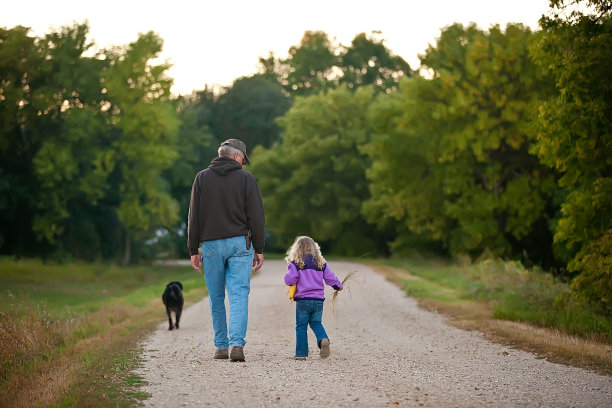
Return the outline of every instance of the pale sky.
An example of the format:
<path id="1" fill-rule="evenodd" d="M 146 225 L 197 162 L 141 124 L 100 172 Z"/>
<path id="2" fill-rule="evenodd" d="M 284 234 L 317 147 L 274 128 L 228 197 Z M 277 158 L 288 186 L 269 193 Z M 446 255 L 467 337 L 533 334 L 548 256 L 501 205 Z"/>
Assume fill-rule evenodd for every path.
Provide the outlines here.
<path id="1" fill-rule="evenodd" d="M 298 45 L 306 30 L 321 30 L 341 44 L 348 45 L 357 33 L 381 31 L 379 36 L 393 53 L 404 58 L 414 70 L 419 67 L 418 54 L 423 53 L 429 44 L 434 44 L 442 27 L 458 22 L 465 24 L 473 22 L 485 30 L 495 23 L 503 27 L 509 22 L 520 22 L 534 29 L 538 29 L 538 20 L 548 9 L 548 0 L 354 0 L 218 0 L 214 1 L 164 0 L 109 0 L 101 1 L 79 0 L 24 0 L 4 3 L 0 16 L 0 26 L 10 28 L 19 25 L 31 27 L 33 35 L 41 35 L 61 26 L 89 20 L 90 38 L 98 48 L 127 44 L 137 39 L 138 34 L 153 30 L 165 40 L 161 58 L 173 64 L 168 74 L 175 80 L 172 90 L 176 94 L 189 94 L 192 90 L 203 89 L 206 84 L 228 86 L 236 79 L 256 73 L 258 58 L 272 51 L 279 57 L 285 58 L 291 45 Z"/>

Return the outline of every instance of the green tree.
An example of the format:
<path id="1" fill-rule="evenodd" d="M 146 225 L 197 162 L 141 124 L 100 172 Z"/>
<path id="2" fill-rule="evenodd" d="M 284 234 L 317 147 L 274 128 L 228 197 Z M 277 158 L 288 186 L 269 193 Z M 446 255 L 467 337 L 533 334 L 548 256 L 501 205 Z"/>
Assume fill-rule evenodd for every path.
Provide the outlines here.
<path id="1" fill-rule="evenodd" d="M 43 57 L 34 38 L 28 35 L 29 28 L 18 26 L 10 29 L 0 28 L 0 227 L 0 250 L 4 253 L 24 254 L 28 252 L 29 243 L 35 241 L 32 226 L 35 202 L 32 197 L 36 184 L 36 178 L 32 170 L 32 160 L 40 141 L 37 133 L 24 125 L 37 121 L 37 110 L 32 104 L 32 82 L 40 81 L 42 76 L 40 70 Z"/>
<path id="2" fill-rule="evenodd" d="M 100 76 L 106 61 L 93 57 L 83 57 L 83 53 L 92 46 L 86 40 L 88 27 L 82 24 L 71 27 L 63 27 L 60 31 L 48 34 L 40 41 L 41 51 L 45 57 L 40 68 L 46 79 L 43 83 L 33 85 L 33 102 L 44 121 L 39 131 L 44 132 L 39 149 L 34 157 L 33 166 L 39 185 L 38 192 L 35 196 L 38 209 L 33 226 L 35 232 L 52 243 L 63 234 L 70 216 L 67 203 L 81 199 L 94 203 L 105 195 L 106 178 L 113 166 L 108 147 L 104 142 L 107 129 L 105 120 L 100 110 L 99 103 L 104 100 L 100 84 Z"/>
<path id="3" fill-rule="evenodd" d="M 540 108 L 532 149 L 542 162 L 560 173 L 559 186 L 567 193 L 561 205 L 561 215 L 556 226 L 554 238 L 557 243 L 564 244 L 573 256 L 568 265 L 570 271 L 581 274 L 573 281 L 574 288 L 592 303 L 599 305 L 612 314 L 612 85 L 612 18 L 610 1 L 591 0 L 586 2 L 557 0 L 551 2 L 551 15 L 541 19 L 542 32 L 532 49 L 533 58 L 543 67 L 550 71 L 555 80 L 557 91 Z M 594 14 L 584 14 L 578 11 L 568 12 L 568 6 L 581 3 L 593 7 Z"/>
<path id="4" fill-rule="evenodd" d="M 46 252 L 45 242 L 53 243 L 61 249 L 70 221 L 69 202 L 93 200 L 101 196 L 97 166 L 106 152 L 93 150 L 100 145 L 97 139 L 104 131 L 104 122 L 98 113 L 101 91 L 99 76 L 105 61 L 94 57 L 82 57 L 90 46 L 86 40 L 88 29 L 86 24 L 76 24 L 71 27 L 64 27 L 41 38 L 27 36 L 28 29 L 21 27 L 3 31 L 0 61 L 6 63 L 1 67 L 2 83 L 0 110 L 2 117 L 2 173 L 7 175 L 0 184 L 7 190 L 2 201 L 2 214 L 8 218 L 3 224 L 3 233 L 11 237 L 9 247 L 2 249 L 9 253 L 31 253 L 38 256 Z M 95 239 L 81 242 L 80 246 L 95 243 Z M 41 246 L 35 238 L 44 239 Z"/>
<path id="5" fill-rule="evenodd" d="M 161 176 L 163 170 L 169 167 L 177 157 L 176 144 L 176 136 L 179 124 L 173 106 L 168 103 L 172 81 L 166 74 L 169 64 L 150 65 L 150 60 L 156 58 L 162 48 L 162 40 L 155 34 L 151 32 L 142 35 L 124 49 L 116 49 L 108 53 L 110 64 L 104 76 L 104 82 L 111 104 L 112 119 L 116 132 L 116 138 L 112 144 L 117 168 L 120 174 L 118 215 L 125 228 L 125 242 L 124 263 L 129 262 L 131 255 L 131 239 L 142 238 L 161 227 L 168 229 L 177 221 L 178 206 L 169 193 L 167 184 Z"/>
<path id="6" fill-rule="evenodd" d="M 373 91 L 371 87 L 360 88 L 354 93 L 343 87 L 336 90 L 297 99 L 291 109 L 277 122 L 284 130 L 281 141 L 267 150 L 259 146 L 253 153 L 252 169 L 261 187 L 269 228 L 278 239 L 281 246 L 287 246 L 295 236 L 306 234 L 323 243 L 327 250 L 350 255 L 377 252 L 381 247 L 373 226 L 368 224 L 360 214 L 361 203 L 369 196 L 364 172 L 369 165 L 367 157 L 359 152 L 359 147 L 369 141 L 371 134 L 366 118 L 367 110 L 373 99 Z"/>
<path id="7" fill-rule="evenodd" d="M 422 64 L 433 72 L 433 79 L 414 78 L 403 80 L 400 94 L 383 97 L 373 109 L 372 124 L 377 135 L 366 150 L 374 162 L 369 174 L 373 199 L 363 208 L 370 220 L 383 215 L 399 221 L 401 231 L 410 231 L 429 239 L 442 240 L 451 251 L 478 254 L 487 248 L 499 255 L 517 255 L 524 251 L 533 259 L 551 264 L 550 233 L 546 224 L 547 213 L 555 187 L 554 180 L 528 151 L 527 131 L 535 105 L 550 91 L 550 82 L 528 57 L 527 46 L 532 33 L 521 25 L 507 25 L 505 32 L 496 26 L 485 32 L 472 25 L 466 27 L 456 24 L 443 30 L 435 46 L 430 46 L 421 58 Z M 401 244 L 402 234 L 396 244 Z"/>
<path id="8" fill-rule="evenodd" d="M 180 97 L 174 101 L 179 119 L 181 123 L 178 133 L 177 147 L 178 157 L 170 168 L 164 172 L 164 178 L 170 183 L 172 196 L 179 206 L 179 218 L 177 224 L 169 232 L 174 243 L 173 250 L 176 256 L 188 257 L 189 255 L 186 244 L 188 212 L 189 208 L 190 193 L 194 178 L 198 171 L 204 169 L 217 154 L 218 144 L 216 139 L 209 129 L 210 111 L 213 104 L 213 94 L 206 88 L 205 90 L 195 93 L 190 98 Z"/>
<path id="9" fill-rule="evenodd" d="M 275 79 L 290 95 L 311 95 L 323 90 L 336 88 L 339 84 L 343 84 L 352 89 L 360 86 L 371 85 L 376 89 L 385 92 L 389 92 L 395 89 L 402 77 L 413 75 L 410 67 L 401 57 L 392 55 L 391 51 L 384 46 L 384 41 L 361 33 L 356 35 L 349 47 L 334 44 L 323 31 L 306 31 L 299 45 L 290 47 L 289 56 L 285 59 L 276 58 L 272 53 L 266 58 L 260 58 L 259 62 L 261 75 Z"/>
<path id="10" fill-rule="evenodd" d="M 385 95 L 380 95 L 370 109 L 369 122 L 374 134 L 372 141 L 361 149 L 373 162 L 366 172 L 369 183 L 371 198 L 363 204 L 362 211 L 369 221 L 377 223 L 381 228 L 391 226 L 397 230 L 397 236 L 390 248 L 396 253 L 405 253 L 432 241 L 439 241 L 448 246 L 450 232 L 455 225 L 450 217 L 445 216 L 444 165 L 439 162 L 439 142 L 445 130 L 445 123 L 436 119 L 445 102 L 441 95 L 440 83 L 416 76 L 401 83 L 400 91 Z"/>
<path id="11" fill-rule="evenodd" d="M 283 115 L 289 107 L 291 102 L 288 96 L 284 94 L 281 86 L 275 81 L 260 75 L 255 76 L 239 78 L 222 94 L 216 100 L 211 109 L 212 113 L 210 126 L 211 130 L 220 142 L 229 138 L 236 138 L 242 140 L 250 149 L 257 145 L 269 147 L 278 139 L 280 131 L 274 120 Z"/>
<path id="12" fill-rule="evenodd" d="M 162 39 L 152 33 L 142 35 L 133 44 L 84 56 L 91 46 L 87 40 L 88 24 L 76 24 L 55 31 L 39 38 L 28 36 L 28 28 L 0 29 L 0 188 L 1 252 L 6 253 L 45 255 L 55 248 L 60 254 L 66 252 L 81 259 L 116 258 L 123 245 L 124 262 L 130 259 L 132 242 L 139 249 L 162 228 L 173 229 L 178 220 L 177 205 L 171 196 L 167 179 L 173 183 L 181 179 L 185 164 L 194 167 L 193 151 L 187 147 L 206 148 L 211 133 L 200 134 L 194 115 L 184 114 L 186 125 L 178 147 L 176 137 L 179 124 L 174 104 L 169 99 L 171 79 L 166 76 L 168 64 L 154 65 L 150 62 L 161 50 Z M 185 159 L 177 162 L 177 147 Z M 177 163 L 172 174 L 162 172 Z M 191 184 L 193 172 L 186 183 Z"/>
<path id="13" fill-rule="evenodd" d="M 273 77 L 256 76 L 239 78 L 219 96 L 207 88 L 194 92 L 190 97 L 180 97 L 173 102 L 176 108 L 181 125 L 178 134 L 178 158 L 171 167 L 164 172 L 164 178 L 170 183 L 172 196 L 179 204 L 179 221 L 169 232 L 170 239 L 174 244 L 173 251 L 177 254 L 188 256 L 185 243 L 186 225 L 190 191 L 196 173 L 209 165 L 210 161 L 217 156 L 217 150 L 220 142 L 228 138 L 239 138 L 245 142 L 249 150 L 258 145 L 269 146 L 279 139 L 280 129 L 274 120 L 286 112 L 291 102 L 289 98 Z"/>
<path id="14" fill-rule="evenodd" d="M 373 85 L 375 89 L 379 89 L 384 92 L 390 92 L 396 90 L 401 79 L 412 74 L 409 64 L 399 56 L 392 55 L 389 49 L 384 45 L 384 41 L 374 38 L 370 38 L 364 33 L 360 33 L 352 40 L 351 45 L 342 52 L 340 56 L 340 67 L 342 71 L 342 75 L 340 79 L 340 84 L 347 84 L 348 88 L 353 88 L 363 85 Z"/>
<path id="15" fill-rule="evenodd" d="M 329 88 L 329 83 L 333 78 L 333 67 L 338 65 L 338 59 L 334 47 L 325 32 L 319 31 L 306 31 L 299 45 L 290 47 L 288 57 L 284 62 L 288 65 L 285 89 L 295 95 L 305 95 L 317 93 L 319 91 Z"/>

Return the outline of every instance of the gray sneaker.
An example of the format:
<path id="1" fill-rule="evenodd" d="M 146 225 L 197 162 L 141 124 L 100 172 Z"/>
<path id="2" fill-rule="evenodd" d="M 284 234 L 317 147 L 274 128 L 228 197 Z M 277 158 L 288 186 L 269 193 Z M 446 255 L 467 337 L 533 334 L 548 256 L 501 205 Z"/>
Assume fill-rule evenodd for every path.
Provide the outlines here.
<path id="1" fill-rule="evenodd" d="M 330 354 L 330 346 L 329 348 L 330 343 L 329 339 L 326 338 L 321 340 L 320 345 L 320 356 L 322 359 L 327 358 Z"/>
<path id="2" fill-rule="evenodd" d="M 297 360 L 305 360 L 308 358 L 304 356 L 295 356 L 294 359 Z"/>

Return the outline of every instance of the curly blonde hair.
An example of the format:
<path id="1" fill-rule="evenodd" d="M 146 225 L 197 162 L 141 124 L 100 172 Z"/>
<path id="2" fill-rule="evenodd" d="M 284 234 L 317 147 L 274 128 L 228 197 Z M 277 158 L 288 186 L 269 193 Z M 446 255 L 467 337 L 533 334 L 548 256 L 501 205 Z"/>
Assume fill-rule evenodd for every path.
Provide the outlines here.
<path id="1" fill-rule="evenodd" d="M 316 264 L 318 269 L 322 269 L 326 263 L 326 259 L 322 256 L 319 245 L 311 238 L 307 236 L 298 236 L 292 245 L 288 250 L 285 259 L 287 263 L 295 262 L 301 269 L 305 267 L 304 255 L 308 254 L 312 255 Z"/>

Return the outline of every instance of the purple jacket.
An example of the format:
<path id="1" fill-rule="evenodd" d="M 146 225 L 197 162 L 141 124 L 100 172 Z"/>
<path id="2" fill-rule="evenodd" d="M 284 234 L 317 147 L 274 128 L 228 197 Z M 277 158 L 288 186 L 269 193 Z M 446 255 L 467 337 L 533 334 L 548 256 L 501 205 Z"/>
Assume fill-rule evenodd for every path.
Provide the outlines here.
<path id="1" fill-rule="evenodd" d="M 297 283 L 297 288 L 294 299 L 317 299 L 324 300 L 324 282 L 336 290 L 342 288 L 342 284 L 337 277 L 325 263 L 322 270 L 318 268 L 314 261 L 312 256 L 306 255 L 304 261 L 305 265 L 302 270 L 292 261 L 288 266 L 288 271 L 283 278 L 286 285 L 290 286 Z"/>

